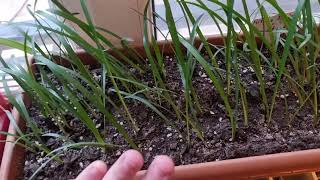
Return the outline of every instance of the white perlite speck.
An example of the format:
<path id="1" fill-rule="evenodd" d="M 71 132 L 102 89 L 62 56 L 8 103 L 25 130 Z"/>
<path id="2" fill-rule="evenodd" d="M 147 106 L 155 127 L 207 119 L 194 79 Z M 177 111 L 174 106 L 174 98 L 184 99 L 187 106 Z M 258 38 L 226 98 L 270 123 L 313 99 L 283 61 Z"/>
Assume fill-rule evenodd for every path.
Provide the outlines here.
<path id="1" fill-rule="evenodd" d="M 121 154 L 121 152 L 119 150 L 116 154 L 116 156 L 120 156 Z"/>
<path id="2" fill-rule="evenodd" d="M 80 162 L 79 165 L 82 169 L 84 166 L 83 162 Z"/>

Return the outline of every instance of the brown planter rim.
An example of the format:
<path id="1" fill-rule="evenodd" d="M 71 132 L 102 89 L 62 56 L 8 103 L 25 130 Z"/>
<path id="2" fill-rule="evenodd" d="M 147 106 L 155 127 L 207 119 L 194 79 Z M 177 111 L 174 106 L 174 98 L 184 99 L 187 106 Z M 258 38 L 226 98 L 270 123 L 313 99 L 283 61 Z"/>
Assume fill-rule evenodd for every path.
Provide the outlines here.
<path id="1" fill-rule="evenodd" d="M 193 180 L 200 179 L 204 180 L 219 179 L 245 179 L 265 177 L 276 176 L 282 176 L 292 174 L 320 171 L 320 149 L 311 149 L 313 150 L 308 150 L 284 153 L 280 153 L 267 155 L 257 156 L 212 162 L 194 164 L 188 165 L 176 166 L 175 169 L 174 180 Z M 20 146 L 15 145 L 9 142 L 7 142 L 5 146 L 4 153 L 0 169 L 0 179 L 17 179 L 23 175 L 24 160 L 25 154 L 24 149 Z M 97 66 L 97 61 L 90 55 L 83 51 L 78 51 L 77 54 L 84 63 L 91 66 Z M 18 111 L 14 108 L 12 111 L 17 123 L 21 129 L 25 129 L 25 123 L 21 118 Z M 168 41 L 159 42 L 159 45 L 164 48 L 164 54 L 172 54 L 171 46 L 172 42 Z M 219 36 L 210 36 L 207 41 L 216 45 L 223 45 L 223 37 Z M 141 171 L 136 174 L 135 180 L 140 180 L 145 175 L 146 171 Z M 10 122 L 8 133 L 16 134 L 16 130 Z M 135 46 L 134 49 L 138 52 L 143 52 L 143 45 L 139 46 Z M 12 141 L 17 140 L 12 136 L 8 136 L 6 141 Z M 25 103 L 30 105 L 30 100 L 24 95 Z M 59 62 L 62 64 L 67 66 L 69 64 Z M 108 51 L 113 55 L 114 51 Z M 145 57 L 145 53 L 140 54 Z M 120 51 L 124 51 L 121 48 Z"/>
<path id="2" fill-rule="evenodd" d="M 199 179 L 203 180 L 220 179 L 246 179 L 267 177 L 282 176 L 312 172 L 320 170 L 320 149 L 315 149 L 311 150 L 308 150 L 292 152 L 274 154 L 258 156 L 254 156 L 229 160 L 224 160 L 220 161 L 203 163 L 187 165 L 177 166 L 175 168 L 175 174 L 173 179 L 178 180 L 194 180 Z M 137 175 L 135 180 L 140 180 L 145 175 L 146 171 L 140 171 Z"/>

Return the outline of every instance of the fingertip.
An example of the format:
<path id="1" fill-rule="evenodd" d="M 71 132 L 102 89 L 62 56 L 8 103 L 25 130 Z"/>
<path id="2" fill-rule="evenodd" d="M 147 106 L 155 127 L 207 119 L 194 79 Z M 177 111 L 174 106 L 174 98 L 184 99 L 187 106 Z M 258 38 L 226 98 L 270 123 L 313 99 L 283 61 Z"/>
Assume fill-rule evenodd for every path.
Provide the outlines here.
<path id="1" fill-rule="evenodd" d="M 96 161 L 92 163 L 81 172 L 76 179 L 77 180 L 85 180 L 90 178 L 95 179 L 102 179 L 105 175 L 107 172 L 107 168 L 106 164 L 102 161 Z"/>
<path id="2" fill-rule="evenodd" d="M 126 150 L 128 151 L 124 152 L 122 156 L 123 156 L 123 161 L 125 161 L 129 169 L 140 170 L 142 168 L 144 161 L 142 156 L 141 153 L 136 150 Z"/>
<path id="3" fill-rule="evenodd" d="M 94 168 L 97 173 L 101 174 L 105 174 L 107 171 L 107 166 L 103 161 L 99 160 L 95 161 L 92 163 L 92 168 Z"/>
<path id="4" fill-rule="evenodd" d="M 136 150 L 130 149 L 132 150 L 128 150 L 123 153 L 125 156 L 125 157 L 129 158 L 127 157 L 134 158 L 138 161 L 143 163 L 143 158 L 140 152 Z"/>
<path id="5" fill-rule="evenodd" d="M 142 155 L 137 151 L 135 150 L 129 150 L 125 152 L 119 157 L 119 158 L 111 167 L 108 171 L 108 172 L 104 177 L 104 179 L 125 180 L 130 179 L 135 176 L 138 171 L 142 168 L 144 162 L 143 159 Z"/>
<path id="6" fill-rule="evenodd" d="M 155 180 L 167 180 L 172 178 L 174 174 L 174 164 L 173 160 L 169 157 L 164 155 L 158 155 L 160 156 L 156 156 L 151 164 L 148 169 L 146 174 L 143 179 L 146 180 L 152 179 Z"/>
<path id="7" fill-rule="evenodd" d="M 173 160 L 169 157 L 164 155 L 160 155 L 155 157 L 153 162 L 154 164 L 158 169 L 160 174 L 165 177 L 172 176 L 174 172 L 174 164 Z"/>

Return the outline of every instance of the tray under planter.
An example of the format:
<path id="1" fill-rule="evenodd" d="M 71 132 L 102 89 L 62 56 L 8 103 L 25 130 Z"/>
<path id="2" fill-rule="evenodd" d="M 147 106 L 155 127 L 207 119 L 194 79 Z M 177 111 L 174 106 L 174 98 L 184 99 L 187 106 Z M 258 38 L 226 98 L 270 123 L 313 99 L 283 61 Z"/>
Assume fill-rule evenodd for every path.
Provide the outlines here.
<path id="1" fill-rule="evenodd" d="M 175 174 L 173 179 L 180 180 L 184 179 L 188 180 L 197 179 L 257 179 L 267 177 L 284 176 L 281 178 L 286 179 L 289 175 L 307 173 L 304 176 L 308 178 L 314 178 L 314 173 L 312 174 L 309 172 L 315 172 L 320 170 L 320 149 L 312 149 L 314 150 L 309 150 L 285 153 L 281 153 L 268 155 L 258 156 L 213 162 L 203 163 L 188 165 L 176 166 L 175 170 Z M 2 163 L 0 170 L 0 179 L 19 179 L 23 173 L 25 152 L 23 148 L 8 142 L 5 147 Z M 92 58 L 91 56 L 84 52 L 78 52 L 78 56 L 82 59 L 85 64 L 93 66 L 98 66 L 97 61 Z M 13 109 L 12 113 L 21 129 L 25 129 L 25 122 L 21 119 L 17 110 Z M 223 42 L 221 37 L 212 37 L 209 41 L 219 44 Z M 135 179 L 140 180 L 146 171 L 140 171 L 137 175 Z M 11 124 L 9 128 L 9 133 L 16 134 L 14 127 Z M 170 48 L 168 44 L 165 44 L 165 52 L 170 55 Z M 7 141 L 14 141 L 15 137 L 8 136 Z M 141 52 L 143 48 L 141 47 L 136 47 L 136 50 Z M 26 99 L 26 103 L 30 105 L 30 101 Z M 61 64 L 68 65 L 61 62 Z"/>

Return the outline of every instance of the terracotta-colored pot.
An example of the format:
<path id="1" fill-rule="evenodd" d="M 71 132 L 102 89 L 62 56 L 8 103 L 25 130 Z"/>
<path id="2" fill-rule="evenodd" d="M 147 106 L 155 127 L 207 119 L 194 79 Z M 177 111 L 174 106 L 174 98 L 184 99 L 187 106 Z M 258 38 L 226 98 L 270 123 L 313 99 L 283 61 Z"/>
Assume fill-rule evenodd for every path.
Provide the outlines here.
<path id="1" fill-rule="evenodd" d="M 299 174 L 309 172 L 320 171 L 320 149 L 313 150 L 310 150 L 276 154 L 228 160 L 180 166 L 175 167 L 175 171 L 174 180 L 210 180 L 215 179 L 219 180 L 228 179 L 247 179 L 264 177 L 283 176 L 293 174 Z M 0 170 L 0 179 L 19 179 L 23 173 L 24 161 L 25 153 L 23 148 L 8 142 L 5 146 L 4 153 Z M 86 53 L 81 51 L 77 54 L 84 62 L 86 64 L 94 66 L 98 65 L 96 60 Z M 17 110 L 13 109 L 12 113 L 21 129 L 24 129 L 25 125 L 25 121 L 22 121 Z M 209 38 L 209 42 L 216 44 L 222 44 L 223 40 L 221 37 L 216 36 Z M 166 43 L 162 42 L 166 54 L 171 54 L 170 42 Z M 145 175 L 146 171 L 141 171 L 136 175 L 135 180 L 139 180 Z M 10 125 L 8 133 L 16 134 L 14 127 Z M 6 141 L 13 141 L 17 139 L 12 136 L 8 136 Z M 135 47 L 138 52 L 143 50 L 143 46 Z M 60 62 L 61 64 L 68 65 L 68 63 Z M 26 99 L 27 104 L 31 102 Z"/>
<path id="2" fill-rule="evenodd" d="M 309 150 L 285 153 L 281 153 L 268 155 L 258 156 L 213 162 L 195 164 L 191 165 L 177 166 L 175 170 L 174 180 L 211 180 L 213 179 L 220 180 L 249 179 L 266 177 L 283 176 L 294 174 L 298 174 L 311 172 L 320 170 L 320 149 L 316 149 L 314 150 Z M 145 175 L 146 171 L 140 171 L 136 176 L 135 180 L 140 180 Z"/>

